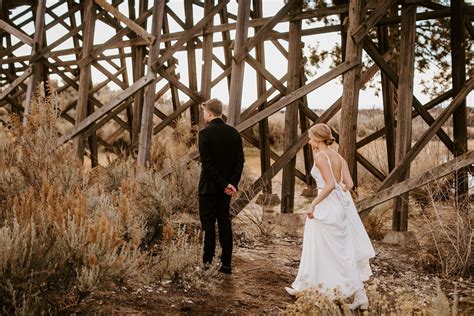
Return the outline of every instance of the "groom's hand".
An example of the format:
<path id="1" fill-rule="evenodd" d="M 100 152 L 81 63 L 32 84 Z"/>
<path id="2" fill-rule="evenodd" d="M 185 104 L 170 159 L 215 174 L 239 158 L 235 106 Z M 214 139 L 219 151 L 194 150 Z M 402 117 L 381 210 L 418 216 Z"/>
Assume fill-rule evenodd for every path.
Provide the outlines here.
<path id="1" fill-rule="evenodd" d="M 235 194 L 237 191 L 237 190 L 232 184 L 228 184 L 224 191 L 224 193 L 231 196 Z"/>

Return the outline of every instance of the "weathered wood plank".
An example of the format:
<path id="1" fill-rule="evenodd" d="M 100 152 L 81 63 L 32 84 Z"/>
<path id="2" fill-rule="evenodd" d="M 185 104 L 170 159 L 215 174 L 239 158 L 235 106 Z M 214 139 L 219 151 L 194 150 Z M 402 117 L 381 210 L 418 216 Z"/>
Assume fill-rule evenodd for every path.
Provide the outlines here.
<path id="1" fill-rule="evenodd" d="M 386 135 L 386 127 L 382 127 L 382 128 L 374 132 L 366 137 L 362 139 L 357 142 L 356 147 L 358 149 L 385 135 Z M 453 97 L 453 93 L 451 89 L 423 105 L 426 110 L 428 110 L 438 105 L 443 102 L 447 101 L 449 98 Z M 412 110 L 412 119 L 418 117 L 419 115 L 418 111 Z M 389 143 L 394 147 L 395 141 Z M 396 120 L 395 125 L 396 127 Z"/>
<path id="2" fill-rule="evenodd" d="M 388 175 L 379 188 L 379 191 L 385 189 L 394 184 L 396 180 L 398 180 L 400 176 L 408 167 L 413 160 L 432 138 L 436 133 L 437 130 L 441 128 L 458 107 L 462 104 L 466 97 L 474 88 L 474 78 L 470 78 L 448 106 L 444 109 L 434 122 L 422 135 L 406 154 L 393 171 Z"/>
<path id="3" fill-rule="evenodd" d="M 343 89 L 340 125 L 341 140 L 339 150 L 340 154 L 347 162 L 348 167 L 355 184 L 357 184 L 357 166 L 354 149 L 355 149 L 357 125 L 359 90 L 359 84 L 361 72 L 361 66 L 357 66 L 348 71 L 343 77 Z M 364 8 L 364 1 L 360 0 L 350 1 L 349 8 L 349 24 L 347 34 L 352 34 L 359 27 L 363 20 Z M 354 41 L 351 36 L 347 36 L 345 58 L 350 60 L 354 59 L 360 62 L 362 55 L 362 45 Z"/>
<path id="4" fill-rule="evenodd" d="M 156 84 L 154 79 L 148 86 L 145 93 L 145 101 L 143 111 L 140 133 L 140 136 L 137 162 L 139 166 L 145 166 L 149 160 L 150 154 L 152 129 L 153 127 L 153 116 L 155 105 L 155 94 Z M 157 60 L 160 46 L 160 40 L 164 14 L 165 0 L 154 0 L 153 15 L 152 33 L 155 39 L 156 39 L 150 48 L 150 56 L 148 62 L 148 71 L 153 72 L 151 65 Z"/>
<path id="5" fill-rule="evenodd" d="M 355 60 L 350 61 L 348 60 L 337 66 L 304 86 L 301 87 L 265 109 L 244 121 L 240 123 L 237 127 L 240 131 L 249 128 L 263 119 L 269 116 L 283 108 L 287 105 L 296 100 L 316 89 L 333 79 L 344 73 L 348 70 L 354 67 L 360 63 Z"/>
<path id="6" fill-rule="evenodd" d="M 188 73 L 189 82 L 188 87 L 183 86 L 185 85 L 180 85 L 179 89 L 182 91 L 188 90 L 188 89 L 194 93 L 197 93 L 198 89 L 197 75 L 196 60 L 196 56 L 195 43 L 194 38 L 190 37 L 190 39 L 186 46 Z M 185 15 L 185 28 L 188 33 L 193 27 L 194 22 L 193 7 L 193 3 L 190 1 L 185 1 L 184 5 Z M 200 109 L 198 103 L 191 105 L 190 111 L 191 121 L 191 125 L 195 126 L 199 124 L 200 116 Z M 189 96 L 191 94 L 185 93 Z"/>
<path id="7" fill-rule="evenodd" d="M 31 51 L 31 55 L 33 55 L 42 48 L 44 43 L 45 37 L 45 16 L 46 0 L 38 0 L 36 7 L 35 31 L 34 36 L 34 43 Z M 23 123 L 25 126 L 27 122 L 27 117 L 29 113 L 29 108 L 32 100 L 36 92 L 37 84 L 40 79 L 41 75 L 41 69 L 42 65 L 37 62 L 31 63 L 33 72 L 28 83 L 27 88 L 25 99 L 23 103 L 24 112 Z"/>
<path id="8" fill-rule="evenodd" d="M 237 64 L 241 63 L 244 59 L 247 54 L 254 48 L 256 44 L 262 41 L 268 33 L 272 31 L 273 27 L 278 24 L 285 15 L 296 5 L 299 0 L 290 0 L 269 20 L 268 20 L 262 28 L 258 30 L 254 37 L 243 45 L 238 47 L 234 46 L 235 53 L 234 54 L 234 59 Z M 248 22 L 246 22 L 246 27 L 248 27 Z M 236 23 L 239 24 L 239 18 Z M 302 20 L 297 20 L 300 22 Z M 298 23 L 297 21 L 293 23 Z M 239 30 L 239 28 L 236 29 Z"/>
<path id="9" fill-rule="evenodd" d="M 388 63 L 383 60 L 374 43 L 370 39 L 366 37 L 364 40 L 364 49 L 375 62 L 387 76 L 393 84 L 396 89 L 399 85 L 399 78 L 395 72 Z M 434 119 L 429 112 L 425 110 L 418 99 L 413 95 L 413 101 L 412 105 L 420 114 L 420 115 L 429 126 L 434 122 Z M 453 143 L 447 134 L 442 130 L 438 130 L 437 134 L 441 141 L 445 144 L 448 149 L 452 152 L 454 147 Z"/>
<path id="10" fill-rule="evenodd" d="M 33 70 L 31 66 L 22 74 L 22 75 L 18 77 L 6 88 L 0 92 L 0 100 L 2 100 L 15 89 L 20 85 L 32 74 Z"/>
<path id="11" fill-rule="evenodd" d="M 143 88 L 155 80 L 155 75 L 152 73 L 148 73 L 147 75 L 141 78 L 137 81 L 131 86 L 121 93 L 115 97 L 107 104 L 90 115 L 80 122 L 70 131 L 61 137 L 58 142 L 58 147 L 74 137 L 90 126 L 95 122 L 111 111 L 132 95 L 137 91 Z"/>
<path id="12" fill-rule="evenodd" d="M 421 174 L 396 184 L 386 189 L 377 192 L 371 196 L 356 202 L 356 206 L 361 217 L 364 218 L 368 213 L 366 210 L 391 199 L 436 180 L 462 168 L 474 164 L 474 151 L 470 151 L 462 155 L 443 164 Z"/>
<path id="13" fill-rule="evenodd" d="M 290 22 L 289 30 L 290 34 L 288 53 L 288 62 L 287 71 L 288 75 L 287 92 L 290 93 L 298 89 L 301 84 L 301 65 L 302 57 L 301 34 L 301 20 Z M 283 169 L 282 179 L 281 202 L 281 213 L 293 213 L 294 205 L 295 183 L 295 177 L 296 159 L 294 156 Z M 285 113 L 284 140 L 284 150 L 289 149 L 297 141 L 298 113 L 298 106 L 301 99 L 298 99 L 287 105 Z M 287 3 L 285 10 L 281 9 L 278 13 L 286 14 L 287 10 L 291 10 L 295 13 L 303 9 L 303 0 L 296 0 Z"/>
<path id="14" fill-rule="evenodd" d="M 383 2 L 379 2 L 378 6 L 376 8 L 368 18 L 362 23 L 361 23 L 359 27 L 352 32 L 353 39 L 356 43 L 360 43 L 367 34 L 370 29 L 375 26 L 378 21 L 384 16 L 391 7 L 397 4 L 398 0 L 384 0 Z"/>
<path id="15" fill-rule="evenodd" d="M 400 49 L 399 74 L 398 97 L 397 127 L 396 132 L 395 155 L 395 164 L 398 165 L 402 161 L 406 154 L 410 150 L 412 139 L 412 122 L 411 118 L 413 99 L 413 86 L 415 65 L 414 62 L 415 55 L 416 23 L 416 5 L 407 4 L 402 6 L 402 19 L 401 32 L 403 35 L 401 40 Z M 406 231 L 408 228 L 408 202 L 409 196 L 405 195 L 397 198 L 393 212 L 392 221 L 392 230 L 397 231 Z M 409 165 L 405 170 L 399 177 L 399 181 L 406 180 L 410 175 Z"/>
<path id="16" fill-rule="evenodd" d="M 239 60 L 235 58 L 235 55 L 240 49 L 244 47 L 247 39 L 250 9 L 250 0 L 243 0 L 239 2 L 238 8 L 237 27 L 233 46 L 234 50 L 234 57 L 232 61 L 232 75 L 231 79 L 228 104 L 229 108 L 228 119 L 227 123 L 233 126 L 237 125 L 240 121 L 241 108 L 242 92 L 245 63 L 243 60 Z"/>
<path id="17" fill-rule="evenodd" d="M 388 173 L 395 167 L 395 153 L 394 149 L 395 139 L 395 111 L 393 99 L 394 97 L 394 90 L 390 81 L 386 74 L 382 71 L 381 76 L 383 104 L 384 123 L 385 125 L 384 130 L 386 131 L 385 138 L 387 157 L 387 161 Z M 381 53 L 384 53 L 390 49 L 388 31 L 388 26 L 377 27 L 377 36 L 379 44 L 379 49 Z M 359 143 L 356 143 L 356 148 L 360 148 Z"/>
<path id="18" fill-rule="evenodd" d="M 32 38 L 22 31 L 11 25 L 5 21 L 0 19 L 0 30 L 2 29 L 19 39 L 24 43 L 30 45 L 28 46 L 33 46 L 35 42 Z"/>
<path id="19" fill-rule="evenodd" d="M 119 21 L 125 24 L 129 28 L 136 34 L 146 41 L 151 46 L 155 40 L 155 36 L 149 33 L 138 24 L 124 15 L 116 8 L 108 3 L 104 0 L 93 0 L 100 6 L 110 13 Z"/>
<path id="20" fill-rule="evenodd" d="M 451 5 L 450 28 L 451 42 L 452 85 L 453 93 L 456 95 L 462 88 L 466 80 L 466 56 L 465 35 L 464 22 L 465 8 L 465 1 L 457 0 L 452 0 Z M 464 101 L 459 106 L 453 114 L 454 157 L 462 155 L 468 151 L 467 120 L 467 111 L 466 102 Z M 469 188 L 467 169 L 461 169 L 456 175 L 456 204 L 461 209 L 461 204 L 466 201 Z"/>
<path id="21" fill-rule="evenodd" d="M 91 65 L 87 64 L 80 68 L 80 72 L 78 96 L 76 111 L 75 123 L 77 127 L 87 116 L 89 99 L 89 91 L 92 83 L 91 72 Z M 86 0 L 84 5 L 83 26 L 84 24 L 83 33 L 83 43 L 82 56 L 85 56 L 89 54 L 93 46 L 94 34 L 96 19 L 96 14 L 93 0 Z M 84 157 L 84 141 L 85 139 L 83 135 L 79 135 L 74 141 L 74 147 L 77 158 L 83 161 Z"/>
<path id="22" fill-rule="evenodd" d="M 207 23 L 225 6 L 226 6 L 229 0 L 223 0 L 210 11 L 208 15 L 204 16 L 201 20 L 190 29 L 186 31 L 184 35 L 171 47 L 165 51 L 162 55 L 153 65 L 154 69 L 160 67 L 169 59 L 173 56 L 175 52 L 179 50 L 184 44 L 188 42 L 194 37 L 197 32 L 202 30 Z"/>

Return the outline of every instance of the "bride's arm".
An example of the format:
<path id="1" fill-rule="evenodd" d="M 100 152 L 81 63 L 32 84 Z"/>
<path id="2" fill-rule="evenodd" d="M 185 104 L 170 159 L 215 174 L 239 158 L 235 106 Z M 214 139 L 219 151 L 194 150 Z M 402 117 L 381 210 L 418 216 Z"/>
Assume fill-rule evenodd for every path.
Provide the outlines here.
<path id="1" fill-rule="evenodd" d="M 350 191 L 353 187 L 354 184 L 348 168 L 347 162 L 343 159 L 342 162 L 343 162 L 342 169 L 342 181 L 344 185 L 344 190 L 346 191 Z"/>
<path id="2" fill-rule="evenodd" d="M 321 154 L 317 154 L 315 157 L 315 161 L 316 165 L 320 171 L 323 178 L 326 184 L 326 186 L 320 191 L 318 195 L 311 204 L 311 210 L 329 195 L 335 187 L 335 182 L 331 173 L 329 163 L 326 157 Z"/>

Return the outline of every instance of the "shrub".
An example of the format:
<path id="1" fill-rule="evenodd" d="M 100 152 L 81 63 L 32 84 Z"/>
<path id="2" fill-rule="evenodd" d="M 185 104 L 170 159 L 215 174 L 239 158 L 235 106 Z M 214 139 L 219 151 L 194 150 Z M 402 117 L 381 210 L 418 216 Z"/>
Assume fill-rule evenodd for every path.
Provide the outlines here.
<path id="1" fill-rule="evenodd" d="M 66 144 L 58 148 L 56 144 L 63 126 L 59 124 L 60 105 L 55 97 L 40 99 L 32 106 L 27 125 L 23 126 L 17 117 L 11 117 L 12 129 L 2 131 L 0 151 L 0 297 L 4 313 L 66 312 L 95 290 L 109 288 L 119 284 L 149 280 L 152 276 L 148 272 L 158 264 L 145 250 L 154 245 L 161 251 L 160 259 L 188 244 L 196 249 L 200 248 L 198 242 L 178 241 L 161 246 L 163 229 L 173 214 L 186 213 L 194 216 L 197 212 L 197 182 L 199 169 L 197 163 L 185 164 L 188 148 L 181 142 L 175 150 L 163 143 L 167 155 L 159 167 L 157 160 L 153 168 L 138 168 L 131 158 L 116 159 L 107 165 L 88 170 L 76 159 L 72 146 Z M 185 278 L 189 267 L 174 254 L 170 264 L 161 267 L 161 274 L 174 275 L 174 279 Z M 188 250 L 188 264 L 197 262 Z M 182 135 L 175 136 L 176 141 L 182 139 Z M 187 238 L 185 233 L 179 240 Z"/>
<path id="2" fill-rule="evenodd" d="M 432 269 L 438 268 L 439 272 L 446 276 L 462 276 L 470 274 L 474 269 L 474 264 L 472 248 L 472 243 L 474 235 L 474 216 L 472 210 L 472 203 L 467 202 L 456 205 L 456 199 L 453 192 L 450 188 L 445 188 L 441 181 L 437 181 L 426 189 L 430 203 L 423 213 L 423 217 L 425 221 L 424 229 L 421 237 L 424 250 L 431 258 L 436 258 L 437 263 L 432 262 L 425 268 Z M 443 202 L 437 201 L 440 190 L 444 194 L 449 194 L 450 198 Z M 439 185 L 437 190 L 436 183 Z"/>

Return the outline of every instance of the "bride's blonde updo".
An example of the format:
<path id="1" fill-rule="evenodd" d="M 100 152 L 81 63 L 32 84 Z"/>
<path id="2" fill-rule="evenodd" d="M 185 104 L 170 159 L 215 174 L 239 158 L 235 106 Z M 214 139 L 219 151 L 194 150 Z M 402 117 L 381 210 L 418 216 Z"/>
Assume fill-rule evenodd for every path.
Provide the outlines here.
<path id="1" fill-rule="evenodd" d="M 330 128 L 327 124 L 321 123 L 319 123 L 310 128 L 309 132 L 309 136 L 324 142 L 328 146 L 334 143 L 335 139 L 332 135 L 332 133 Z"/>

